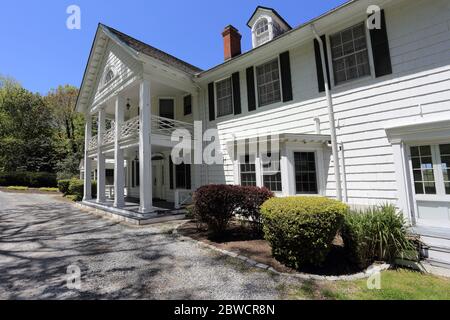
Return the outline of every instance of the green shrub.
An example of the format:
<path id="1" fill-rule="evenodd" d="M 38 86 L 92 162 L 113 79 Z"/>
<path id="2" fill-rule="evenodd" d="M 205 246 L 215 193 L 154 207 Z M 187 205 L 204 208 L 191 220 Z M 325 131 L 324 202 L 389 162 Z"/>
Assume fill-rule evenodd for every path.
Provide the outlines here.
<path id="1" fill-rule="evenodd" d="M 350 212 L 346 215 L 341 233 L 346 247 L 352 260 L 359 266 L 364 269 L 375 261 L 384 261 L 391 262 L 396 258 L 409 251 L 414 250 L 414 246 L 407 236 L 407 229 L 403 215 L 397 211 L 394 205 L 382 205 L 384 206 L 372 207 L 362 211 Z"/>
<path id="2" fill-rule="evenodd" d="M 16 172 L 4 172 L 0 173 L 0 186 L 21 186 L 33 188 L 48 187 L 57 187 L 56 175 L 52 173 L 44 172 L 34 172 L 18 171 Z"/>
<path id="3" fill-rule="evenodd" d="M 263 228 L 266 240 L 271 244 L 273 257 L 290 267 L 297 269 L 307 265 L 319 266 L 323 263 L 331 248 L 334 239 L 343 222 L 345 214 L 349 209 L 346 205 L 338 201 L 320 197 L 290 197 L 286 198 L 271 198 L 262 205 L 261 210 L 263 221 Z"/>
<path id="4" fill-rule="evenodd" d="M 77 201 L 78 197 L 79 196 L 71 195 L 66 195 L 65 197 L 70 200 L 74 202 L 79 201 L 78 199 Z"/>
<path id="5" fill-rule="evenodd" d="M 7 190 L 23 191 L 29 190 L 29 188 L 28 187 L 16 186 L 9 186 L 8 185 Z"/>
<path id="6" fill-rule="evenodd" d="M 72 180 L 66 179 L 62 180 L 59 180 L 58 183 L 58 187 L 59 191 L 65 195 L 67 195 L 68 194 L 70 182 Z"/>
<path id="7" fill-rule="evenodd" d="M 189 206 L 185 206 L 187 207 L 185 208 L 187 212 L 186 215 L 187 218 L 191 219 L 195 217 L 194 212 L 194 205 L 187 205 Z"/>
<path id="8" fill-rule="evenodd" d="M 80 201 L 83 199 L 84 193 L 84 180 L 76 179 L 71 179 L 69 184 L 68 191 L 68 195 L 74 196 L 75 201 Z M 96 182 L 92 180 L 92 196 L 96 196 Z"/>

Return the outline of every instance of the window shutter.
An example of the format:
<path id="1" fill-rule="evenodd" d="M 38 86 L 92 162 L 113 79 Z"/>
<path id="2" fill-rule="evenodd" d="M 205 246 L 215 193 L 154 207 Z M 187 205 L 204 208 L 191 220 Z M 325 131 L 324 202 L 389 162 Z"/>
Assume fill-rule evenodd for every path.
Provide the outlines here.
<path id="1" fill-rule="evenodd" d="M 314 47 L 315 53 L 316 67 L 318 84 L 319 92 L 324 92 L 325 90 L 324 79 L 323 73 L 322 62 L 319 42 L 315 39 L 314 40 Z M 329 65 L 327 57 L 328 57 L 326 40 L 326 36 L 324 34 L 321 38 L 324 48 L 325 61 L 329 88 L 331 88 L 331 83 L 330 76 Z"/>
<path id="2" fill-rule="evenodd" d="M 212 82 L 208 84 L 208 88 L 209 104 L 209 119 L 210 121 L 214 121 L 215 119 L 215 102 L 214 87 L 214 83 Z"/>
<path id="3" fill-rule="evenodd" d="M 189 190 L 191 189 L 191 166 L 190 164 L 186 164 L 185 166 L 186 174 L 186 189 Z"/>
<path id="4" fill-rule="evenodd" d="M 380 77 L 385 75 L 392 74 L 392 69 L 390 53 L 389 44 L 386 25 L 385 16 L 384 10 L 381 10 L 381 29 L 374 29 L 370 30 L 371 41 L 374 63 L 376 77 Z"/>
<path id="5" fill-rule="evenodd" d="M 283 102 L 285 102 L 293 100 L 292 83 L 291 77 L 291 73 L 290 60 L 289 51 L 280 54 L 280 62 L 281 76 L 282 88 Z"/>
<path id="6" fill-rule="evenodd" d="M 169 154 L 169 172 L 170 188 L 172 191 L 174 188 L 174 167 L 171 154 L 170 156 Z"/>
<path id="7" fill-rule="evenodd" d="M 192 112 L 192 95 L 187 95 L 189 96 L 185 96 L 183 100 L 184 102 L 184 115 L 190 115 Z"/>
<path id="8" fill-rule="evenodd" d="M 248 107 L 248 111 L 252 111 L 256 110 L 256 102 L 255 89 L 254 68 L 250 67 L 246 69 L 246 75 L 247 89 Z"/>
<path id="9" fill-rule="evenodd" d="M 241 114 L 241 103 L 240 84 L 240 77 L 239 72 L 237 72 L 232 74 L 232 80 L 233 96 L 234 114 L 236 115 Z"/>

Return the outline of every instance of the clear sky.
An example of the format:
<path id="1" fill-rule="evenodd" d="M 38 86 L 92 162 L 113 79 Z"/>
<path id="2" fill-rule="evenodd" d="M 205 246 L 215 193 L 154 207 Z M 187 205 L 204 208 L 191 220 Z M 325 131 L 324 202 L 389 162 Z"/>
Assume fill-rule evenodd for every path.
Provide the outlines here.
<path id="1" fill-rule="evenodd" d="M 251 34 L 246 24 L 257 5 L 273 7 L 294 27 L 311 19 L 347 1 L 344 0 L 230 0 L 226 1 L 206 0 L 166 0 L 162 1 L 148 0 L 22 0 L 0 0 L 0 74 L 13 77 L 29 90 L 43 94 L 63 83 L 80 86 L 83 74 L 97 26 L 99 22 L 106 24 L 201 68 L 207 69 L 223 61 L 223 45 L 221 33 L 226 25 L 231 24 L 238 28 L 243 36 L 242 41 L 242 48 L 244 52 L 251 48 Z M 81 30 L 70 30 L 66 28 L 67 15 L 66 10 L 69 5 L 78 5 L 81 10 Z"/>

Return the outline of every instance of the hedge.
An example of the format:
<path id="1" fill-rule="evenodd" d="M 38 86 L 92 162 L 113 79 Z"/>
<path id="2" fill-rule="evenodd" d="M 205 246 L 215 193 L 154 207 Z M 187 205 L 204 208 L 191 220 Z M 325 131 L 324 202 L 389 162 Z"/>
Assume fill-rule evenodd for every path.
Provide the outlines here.
<path id="1" fill-rule="evenodd" d="M 346 248 L 353 262 L 362 268 L 366 268 L 375 261 L 381 261 L 392 262 L 395 258 L 400 257 L 405 254 L 412 256 L 416 255 L 414 246 L 408 238 L 408 234 L 406 224 L 403 215 L 397 211 L 394 205 L 382 205 L 384 206 L 372 207 L 365 210 L 350 212 L 346 215 L 341 233 Z"/>
<path id="2" fill-rule="evenodd" d="M 20 186 L 32 188 L 51 187 L 57 187 L 56 174 L 52 173 L 44 172 L 31 172 L 22 171 L 18 172 L 0 172 L 0 186 Z"/>
<path id="3" fill-rule="evenodd" d="M 83 199 L 84 193 L 84 180 L 76 179 L 71 179 L 69 183 L 68 188 L 66 195 L 71 195 L 75 202 L 76 201 L 80 201 Z M 97 186 L 96 181 L 92 181 L 92 196 L 95 197 L 97 192 Z"/>
<path id="4" fill-rule="evenodd" d="M 344 217 L 349 208 L 346 205 L 338 201 L 321 197 L 289 197 L 285 198 L 274 198 L 270 199 L 262 205 L 261 210 L 263 221 L 263 228 L 266 240 L 271 244 L 273 257 L 290 267 L 298 269 L 304 266 L 321 266 L 325 260 L 331 248 L 332 243 L 344 221 Z"/>

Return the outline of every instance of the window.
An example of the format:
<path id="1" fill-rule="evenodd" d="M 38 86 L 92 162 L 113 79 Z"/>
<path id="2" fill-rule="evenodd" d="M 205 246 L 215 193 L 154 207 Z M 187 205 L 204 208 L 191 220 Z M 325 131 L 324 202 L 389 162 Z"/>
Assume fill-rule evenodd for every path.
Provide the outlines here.
<path id="1" fill-rule="evenodd" d="M 232 82 L 231 78 L 227 78 L 227 79 L 220 81 L 216 83 L 216 87 L 217 109 L 217 116 L 219 117 L 229 115 L 233 113 L 233 109 L 232 88 Z"/>
<path id="2" fill-rule="evenodd" d="M 335 34 L 330 37 L 331 50 L 332 54 L 334 77 L 336 85 L 351 80 L 370 75 L 370 68 L 365 26 L 364 22 Z"/>
<path id="3" fill-rule="evenodd" d="M 176 188 L 179 189 L 185 189 L 190 190 L 191 188 L 191 165 L 182 163 L 182 164 L 177 165 L 175 166 L 175 170 Z"/>
<path id="4" fill-rule="evenodd" d="M 244 186 L 257 186 L 256 175 L 256 168 L 254 159 L 249 159 L 252 158 L 248 155 L 247 154 L 244 158 L 243 164 L 241 161 L 240 168 L 240 175 L 241 185 Z"/>
<path id="5" fill-rule="evenodd" d="M 107 84 L 114 78 L 114 72 L 110 69 L 109 69 L 105 76 L 104 84 L 106 85 Z"/>
<path id="6" fill-rule="evenodd" d="M 413 176 L 415 187 L 416 194 L 436 194 L 436 183 L 435 179 L 433 163 L 432 150 L 431 146 L 418 146 L 416 147 L 411 147 L 411 159 L 413 171 Z"/>
<path id="7" fill-rule="evenodd" d="M 441 164 L 443 175 L 445 194 L 450 195 L 450 144 L 446 144 L 444 145 L 440 145 L 439 148 Z"/>
<path id="8" fill-rule="evenodd" d="M 316 165 L 315 152 L 295 152 L 294 155 L 295 175 L 296 189 L 296 194 L 318 194 L 317 180 Z"/>
<path id="9" fill-rule="evenodd" d="M 256 70 L 257 84 L 259 107 L 281 101 L 280 79 L 278 58 L 267 63 L 257 67 Z"/>
<path id="10" fill-rule="evenodd" d="M 188 95 L 184 97 L 184 115 L 190 115 L 192 112 L 192 96 L 190 95 Z"/>
<path id="11" fill-rule="evenodd" d="M 262 165 L 263 177 L 263 185 L 270 190 L 276 192 L 282 192 L 282 183 L 280 163 L 280 154 L 272 154 L 268 153 L 267 156 L 269 161 L 268 161 Z"/>
<path id="12" fill-rule="evenodd" d="M 268 20 L 264 18 L 259 21 L 255 26 L 255 30 L 256 44 L 258 46 L 270 40 L 270 37 Z"/>

